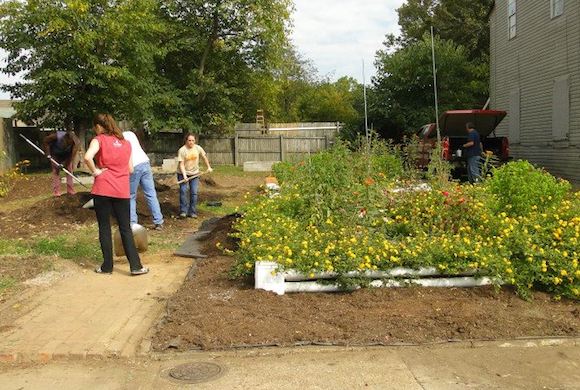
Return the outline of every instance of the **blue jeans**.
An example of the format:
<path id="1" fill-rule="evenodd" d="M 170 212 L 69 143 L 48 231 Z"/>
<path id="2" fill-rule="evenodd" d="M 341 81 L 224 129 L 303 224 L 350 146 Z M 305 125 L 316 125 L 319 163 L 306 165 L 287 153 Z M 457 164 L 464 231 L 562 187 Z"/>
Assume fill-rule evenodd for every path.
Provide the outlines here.
<path id="1" fill-rule="evenodd" d="M 196 210 L 197 202 L 199 180 L 199 176 L 187 182 L 180 184 L 180 196 L 179 200 L 180 206 L 180 214 L 194 215 L 197 214 L 197 208 Z M 184 178 L 182 174 L 178 172 L 177 177 L 178 181 L 180 181 Z M 189 188 L 189 196 L 190 194 L 189 203 L 187 200 L 188 190 Z"/>
<path id="2" fill-rule="evenodd" d="M 136 208 L 136 198 L 138 186 L 141 185 L 147 203 L 152 215 L 154 224 L 159 225 L 164 222 L 156 192 L 150 165 L 149 161 L 139 164 L 134 167 L 134 171 L 130 177 L 130 220 L 132 224 L 138 222 L 138 218 Z"/>
<path id="3" fill-rule="evenodd" d="M 480 180 L 481 174 L 481 160 L 480 156 L 470 156 L 472 157 L 467 157 L 467 170 L 468 178 L 469 182 L 473 184 L 474 183 Z"/>

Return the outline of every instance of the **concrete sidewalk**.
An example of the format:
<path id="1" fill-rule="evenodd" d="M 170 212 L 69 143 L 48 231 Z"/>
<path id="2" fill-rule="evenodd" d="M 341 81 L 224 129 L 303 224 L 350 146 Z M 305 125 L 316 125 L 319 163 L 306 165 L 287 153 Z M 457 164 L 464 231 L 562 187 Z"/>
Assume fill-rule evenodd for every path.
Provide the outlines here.
<path id="1" fill-rule="evenodd" d="M 148 275 L 131 277 L 128 272 L 128 264 L 124 262 L 116 263 L 113 275 L 100 275 L 88 270 L 72 273 L 33 297 L 31 301 L 22 303 L 23 314 L 13 325 L 12 329 L 2 333 L 0 340 L 0 362 L 37 361 L 46 362 L 54 358 L 72 357 L 76 358 L 116 356 L 134 357 L 140 348 L 144 337 L 163 311 L 166 299 L 180 286 L 191 265 L 191 261 L 170 256 L 145 256 L 144 264 L 152 269 Z"/>
<path id="2" fill-rule="evenodd" d="M 498 347 L 463 348 L 439 346 L 435 347 L 386 347 L 350 349 L 344 348 L 296 348 L 213 353 L 202 352 L 170 356 L 166 355 L 159 360 L 146 359 L 140 360 L 111 359 L 102 361 L 59 362 L 33 367 L 0 367 L 0 388 L 5 389 L 188 389 L 445 389 L 580 389 L 580 348 L 573 346 L 539 347 Z M 169 378 L 168 370 L 176 365 L 190 362 L 209 362 L 218 364 L 224 370 L 221 375 L 205 383 L 185 384 Z"/>

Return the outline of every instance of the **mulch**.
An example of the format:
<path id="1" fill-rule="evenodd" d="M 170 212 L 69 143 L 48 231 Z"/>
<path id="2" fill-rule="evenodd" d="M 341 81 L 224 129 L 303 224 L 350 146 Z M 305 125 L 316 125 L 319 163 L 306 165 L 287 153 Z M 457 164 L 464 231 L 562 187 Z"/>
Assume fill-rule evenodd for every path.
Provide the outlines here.
<path id="1" fill-rule="evenodd" d="M 337 345 L 388 345 L 406 343 L 417 344 L 443 342 L 451 340 L 492 340 L 544 336 L 580 336 L 580 305 L 576 302 L 564 300 L 557 302 L 545 293 L 535 293 L 532 301 L 521 300 L 509 287 L 498 292 L 490 287 L 465 289 L 408 288 L 392 289 L 364 289 L 349 293 L 301 293 L 278 296 L 273 293 L 253 289 L 253 280 L 232 280 L 227 276 L 234 260 L 224 255 L 196 261 L 196 273 L 187 280 L 168 302 L 167 314 L 157 328 L 153 340 L 153 346 L 156 351 L 178 350 L 239 348 L 252 346 Z"/>

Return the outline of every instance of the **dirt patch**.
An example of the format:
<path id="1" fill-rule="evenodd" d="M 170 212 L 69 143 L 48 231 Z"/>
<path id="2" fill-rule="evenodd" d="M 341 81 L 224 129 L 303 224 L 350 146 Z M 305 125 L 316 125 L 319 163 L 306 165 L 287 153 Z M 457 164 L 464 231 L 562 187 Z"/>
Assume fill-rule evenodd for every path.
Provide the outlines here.
<path id="1" fill-rule="evenodd" d="M 3 238 L 33 238 L 41 235 L 64 234 L 67 228 L 76 227 L 96 222 L 94 210 L 83 209 L 82 205 L 90 199 L 90 194 L 86 192 L 79 192 L 74 195 L 65 194 L 59 197 L 50 197 L 51 179 L 50 174 L 44 175 L 30 175 L 18 180 L 13 188 L 6 197 L 2 198 L 2 202 L 8 202 L 13 205 L 9 211 L 0 211 L 0 230 Z M 262 179 L 258 177 L 215 177 L 203 177 L 198 199 L 199 204 L 211 201 L 221 201 L 241 198 L 247 191 L 255 191 Z M 165 226 L 171 231 L 191 227 L 192 221 L 180 220 L 175 218 L 179 213 L 179 193 L 177 187 L 158 193 L 158 198 L 165 220 Z M 137 210 L 140 224 L 147 226 L 153 226 L 152 217 L 142 192 L 138 192 Z M 205 212 L 199 211 L 200 220 L 207 216 Z M 15 207 L 14 203 L 22 202 L 23 207 Z M 31 198 L 40 197 L 45 197 L 37 201 Z M 228 186 L 222 184 L 227 182 Z"/>
<path id="2" fill-rule="evenodd" d="M 17 200 L 39 195 L 43 193 L 50 194 L 52 186 L 52 179 L 50 173 L 45 175 L 25 175 L 19 178 L 15 181 L 13 186 L 6 196 L 2 198 L 2 201 L 11 202 L 9 201 Z"/>
<path id="3" fill-rule="evenodd" d="M 417 343 L 473 339 L 499 339 L 538 336 L 578 336 L 580 328 L 579 303 L 570 301 L 555 302 L 547 294 L 536 293 L 532 302 L 521 300 L 508 288 L 496 293 L 493 288 L 453 289 L 408 288 L 394 289 L 366 289 L 351 293 L 329 294 L 318 293 L 277 295 L 267 292 L 253 289 L 252 281 L 232 281 L 226 275 L 233 262 L 232 258 L 221 256 L 197 262 L 197 271 L 169 301 L 166 317 L 158 327 L 153 340 L 154 350 L 161 351 L 169 349 L 187 350 L 276 345 L 285 346 L 312 343 L 346 345 Z"/>
<path id="4" fill-rule="evenodd" d="M 59 232 L 64 233 L 66 227 L 70 225 L 82 225 L 88 222 L 95 220 L 95 215 L 93 210 L 83 209 L 82 205 L 88 201 L 91 197 L 89 193 L 85 192 L 80 192 L 74 195 L 65 194 L 59 197 L 52 197 L 44 199 L 32 205 L 6 213 L 0 213 L 0 230 L 5 238 L 23 238 L 32 236 L 42 232 L 47 233 Z"/>
<path id="5" fill-rule="evenodd" d="M 230 236 L 232 229 L 232 225 L 240 216 L 240 214 L 232 214 L 219 219 L 211 234 L 207 236 L 205 240 L 202 240 L 202 253 L 208 256 L 218 256 L 224 254 L 223 249 L 236 250 L 239 240 Z M 220 248 L 217 247 L 219 243 Z"/>

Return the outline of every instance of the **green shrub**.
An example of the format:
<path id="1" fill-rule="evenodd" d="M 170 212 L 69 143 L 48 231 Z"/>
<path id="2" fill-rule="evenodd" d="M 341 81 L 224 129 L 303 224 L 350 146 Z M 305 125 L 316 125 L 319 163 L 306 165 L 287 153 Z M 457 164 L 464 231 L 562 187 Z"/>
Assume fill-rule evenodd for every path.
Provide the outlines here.
<path id="1" fill-rule="evenodd" d="M 556 178 L 543 170 L 536 168 L 527 161 L 515 161 L 507 164 L 495 170 L 493 176 L 485 182 L 485 186 L 492 194 L 496 195 L 495 210 L 496 212 L 504 211 L 508 214 L 517 216 L 522 215 L 526 215 L 535 210 L 545 210 L 556 204 L 560 203 L 566 195 L 571 189 L 571 185 L 567 181 Z"/>

